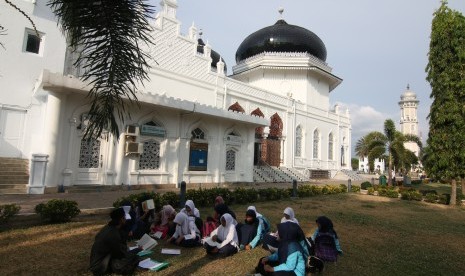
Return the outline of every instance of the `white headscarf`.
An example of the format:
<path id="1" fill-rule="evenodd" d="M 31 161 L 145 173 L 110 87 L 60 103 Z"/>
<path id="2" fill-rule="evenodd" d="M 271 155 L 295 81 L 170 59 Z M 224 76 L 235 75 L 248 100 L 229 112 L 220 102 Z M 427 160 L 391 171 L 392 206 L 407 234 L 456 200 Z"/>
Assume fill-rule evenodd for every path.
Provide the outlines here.
<path id="1" fill-rule="evenodd" d="M 175 217 L 173 221 L 174 222 L 177 224 L 177 228 L 179 226 L 181 229 L 182 234 L 188 234 L 190 231 L 189 226 L 189 222 L 188 217 L 185 213 L 179 212 Z"/>
<path id="2" fill-rule="evenodd" d="M 237 247 L 239 243 L 237 234 L 233 218 L 230 214 L 226 213 L 220 219 L 220 221 L 224 218 L 226 222 L 226 226 L 220 225 L 217 230 L 217 234 L 218 238 L 219 239 L 223 241 L 218 248 L 220 248 L 228 244 L 230 244 L 236 247 Z"/>
<path id="3" fill-rule="evenodd" d="M 262 217 L 262 214 L 258 213 L 255 206 L 250 206 L 246 209 L 248 210 L 252 210 L 255 211 L 256 215 L 257 218 Z"/>
<path id="4" fill-rule="evenodd" d="M 188 213 L 185 207 L 184 209 L 183 207 L 182 212 L 184 212 L 189 216 L 191 216 L 200 217 L 200 213 L 198 209 L 195 206 L 194 202 L 191 200 L 187 200 L 185 204 L 185 206 L 187 206 L 192 210 L 189 212 Z"/>
<path id="5" fill-rule="evenodd" d="M 293 209 L 291 207 L 287 207 L 284 211 L 283 213 L 289 216 L 289 219 L 286 219 L 286 217 L 284 217 L 281 219 L 281 223 L 288 221 L 293 222 L 299 224 L 297 219 L 295 218 L 295 214 Z"/>

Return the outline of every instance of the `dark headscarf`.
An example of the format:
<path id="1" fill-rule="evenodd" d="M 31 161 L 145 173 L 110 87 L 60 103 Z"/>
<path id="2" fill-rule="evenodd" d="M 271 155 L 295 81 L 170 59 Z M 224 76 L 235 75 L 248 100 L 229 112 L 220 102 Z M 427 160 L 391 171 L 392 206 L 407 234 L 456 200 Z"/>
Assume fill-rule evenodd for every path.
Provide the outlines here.
<path id="1" fill-rule="evenodd" d="M 220 217 L 227 213 L 230 214 L 236 221 L 236 216 L 234 212 L 231 210 L 229 208 L 226 204 L 222 203 L 215 205 L 214 209 L 218 215 L 218 217 Z"/>
<path id="2" fill-rule="evenodd" d="M 334 230 L 332 221 L 327 217 L 325 216 L 321 216 L 316 219 L 316 223 L 320 224 L 319 225 L 319 233 L 327 233 L 334 234 L 336 239 L 338 238 L 337 235 L 336 231 Z"/>
<path id="3" fill-rule="evenodd" d="M 304 239 L 303 232 L 299 225 L 292 222 L 288 221 L 283 223 L 278 224 L 278 234 L 280 239 L 278 249 L 278 259 L 281 265 L 287 261 L 287 257 L 297 251 L 301 252 L 302 255 L 304 255 L 304 251 L 302 247 L 299 242 Z"/>

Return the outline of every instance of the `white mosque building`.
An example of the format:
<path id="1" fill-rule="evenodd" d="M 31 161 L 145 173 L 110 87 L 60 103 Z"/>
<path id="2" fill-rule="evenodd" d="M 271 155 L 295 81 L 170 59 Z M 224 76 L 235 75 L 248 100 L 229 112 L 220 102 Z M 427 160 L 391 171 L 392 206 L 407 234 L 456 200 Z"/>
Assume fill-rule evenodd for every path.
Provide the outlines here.
<path id="1" fill-rule="evenodd" d="M 232 67 L 233 74 L 228 77 L 225 63 L 209 44 L 205 44 L 195 26 L 190 27 L 186 36 L 180 33 L 181 23 L 176 16 L 178 6 L 176 0 L 165 0 L 160 3 L 160 10 L 152 23 L 154 43 L 149 50 L 153 60 L 148 82 L 138 91 L 139 106 L 135 106 L 130 110 L 131 116 L 120 127 L 125 131 L 118 138 L 106 133 L 98 139 L 82 140 L 90 107 L 87 97 L 89 88 L 78 79 L 79 69 L 72 66 L 73 54 L 67 51 L 66 43 L 45 1 L 20 1 L 19 5 L 35 22 L 43 40 L 34 40 L 35 35 L 22 15 L 10 13 L 1 23 L 8 29 L 8 39 L 4 40 L 6 50 L 0 48 L 0 155 L 4 169 L 16 159 L 27 163 L 27 193 L 42 193 L 64 187 L 84 185 L 132 185 L 192 183 L 227 183 L 260 181 L 257 175 L 261 167 L 279 168 L 311 177 L 333 177 L 340 169 L 350 169 L 351 151 L 351 127 L 349 111 L 338 106 L 330 106 L 330 94 L 342 81 L 326 62 L 326 47 L 318 36 L 305 28 L 289 24 L 282 19 L 245 37 L 236 53 L 236 65 Z M 12 180 L 3 180 L 0 185 L 12 184 Z M 0 3 L 1 11 L 10 7 Z"/>

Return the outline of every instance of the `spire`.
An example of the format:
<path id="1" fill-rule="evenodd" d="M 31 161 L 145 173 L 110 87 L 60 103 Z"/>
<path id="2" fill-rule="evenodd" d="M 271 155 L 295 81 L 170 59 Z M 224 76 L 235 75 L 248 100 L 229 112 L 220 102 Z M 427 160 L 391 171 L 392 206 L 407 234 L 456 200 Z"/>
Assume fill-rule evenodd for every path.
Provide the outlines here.
<path id="1" fill-rule="evenodd" d="M 189 29 L 189 38 L 195 40 L 196 40 L 197 36 L 197 28 L 195 26 L 194 21 Z"/>
<path id="2" fill-rule="evenodd" d="M 278 9 L 278 11 L 280 15 L 280 19 L 282 20 L 283 19 L 283 15 L 284 9 L 285 8 L 281 7 Z"/>
<path id="3" fill-rule="evenodd" d="M 410 90 L 410 87 L 408 83 L 407 86 L 407 90 Z"/>

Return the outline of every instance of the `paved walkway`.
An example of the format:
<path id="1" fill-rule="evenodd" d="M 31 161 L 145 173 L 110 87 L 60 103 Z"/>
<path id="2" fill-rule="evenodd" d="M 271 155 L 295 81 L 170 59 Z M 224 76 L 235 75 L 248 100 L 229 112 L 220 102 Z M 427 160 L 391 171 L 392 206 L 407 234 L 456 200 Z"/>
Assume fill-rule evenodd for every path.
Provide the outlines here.
<path id="1" fill-rule="evenodd" d="M 22 207 L 19 214 L 25 215 L 35 213 L 34 210 L 35 206 L 40 203 L 45 202 L 51 199 L 63 199 L 76 201 L 79 207 L 82 211 L 96 209 L 102 209 L 111 208 L 114 201 L 119 198 L 130 194 L 143 192 L 145 190 L 120 190 L 116 191 L 89 192 L 81 193 L 76 192 L 70 193 L 58 193 L 38 195 L 27 194 L 5 195 L 0 195 L 0 205 L 7 204 L 16 204 Z M 247 187 L 253 188 L 282 187 L 284 186 L 291 187 L 290 183 L 286 184 L 282 183 L 263 183 L 259 184 L 253 184 Z M 316 181 L 311 184 L 339 184 L 343 183 L 347 185 L 346 181 L 337 180 L 331 179 L 333 180 L 324 180 Z M 353 180 L 352 184 L 361 185 Z M 163 190 L 159 192 L 164 192 L 169 190 Z M 179 191 L 177 188 L 175 191 Z"/>
<path id="2" fill-rule="evenodd" d="M 13 203 L 21 206 L 20 214 L 27 214 L 34 213 L 34 209 L 37 204 L 53 199 L 63 199 L 76 201 L 78 203 L 78 207 L 82 210 L 89 209 L 110 208 L 115 200 L 121 197 L 134 193 L 140 192 L 142 191 L 106 191 L 104 192 L 69 193 L 59 193 L 53 194 L 33 195 L 29 194 L 21 195 L 0 195 L 0 205 L 5 204 L 11 204 Z"/>

